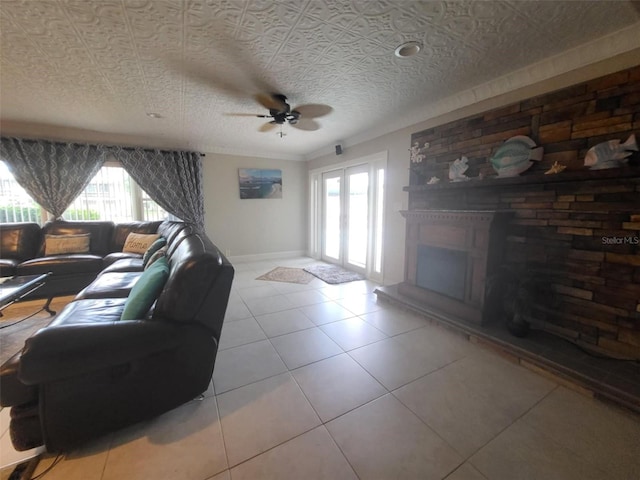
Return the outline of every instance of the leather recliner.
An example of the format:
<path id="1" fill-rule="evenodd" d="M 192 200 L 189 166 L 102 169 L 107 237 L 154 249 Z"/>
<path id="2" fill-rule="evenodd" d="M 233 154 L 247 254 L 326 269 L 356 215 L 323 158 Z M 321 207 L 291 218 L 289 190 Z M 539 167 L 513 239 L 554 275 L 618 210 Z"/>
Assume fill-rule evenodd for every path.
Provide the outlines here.
<path id="1" fill-rule="evenodd" d="M 49 325 L 28 338 L 23 349 L 3 365 L 0 371 L 0 404 L 12 407 L 10 431 L 15 448 L 24 450 L 44 443 L 49 452 L 67 451 L 90 439 L 158 415 L 189 401 L 206 390 L 211 378 L 234 272 L 230 263 L 205 235 L 168 221 L 157 230 L 169 240 L 169 278 L 148 317 L 132 320 L 119 320 L 127 298 L 113 294 L 122 286 L 107 282 L 108 287 L 89 298 L 79 297 L 64 308 Z"/>

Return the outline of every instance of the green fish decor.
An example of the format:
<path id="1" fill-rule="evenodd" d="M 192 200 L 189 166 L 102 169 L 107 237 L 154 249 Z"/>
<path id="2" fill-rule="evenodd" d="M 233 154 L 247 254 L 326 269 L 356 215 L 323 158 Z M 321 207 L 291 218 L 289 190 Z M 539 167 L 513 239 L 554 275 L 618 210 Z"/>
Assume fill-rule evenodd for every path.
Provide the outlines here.
<path id="1" fill-rule="evenodd" d="M 514 177 L 525 171 L 532 166 L 534 161 L 541 161 L 543 154 L 543 147 L 537 147 L 534 141 L 530 138 L 526 136 L 514 136 L 503 143 L 496 151 L 490 161 L 494 169 L 498 174 L 499 177 Z"/>

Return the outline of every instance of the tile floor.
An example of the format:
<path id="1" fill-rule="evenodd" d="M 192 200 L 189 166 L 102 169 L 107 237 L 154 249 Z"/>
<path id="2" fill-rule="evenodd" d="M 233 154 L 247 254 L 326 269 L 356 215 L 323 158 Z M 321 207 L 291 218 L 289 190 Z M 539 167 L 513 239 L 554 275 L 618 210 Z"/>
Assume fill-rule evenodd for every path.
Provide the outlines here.
<path id="1" fill-rule="evenodd" d="M 134 426 L 101 439 L 65 457 L 44 479 L 53 480 L 168 479 L 172 480 L 339 479 L 556 480 L 612 479 L 627 480 L 640 478 L 640 417 L 574 392 L 474 344 L 437 325 L 376 300 L 371 282 L 363 281 L 333 286 L 316 279 L 307 285 L 259 281 L 254 279 L 277 266 L 302 267 L 312 260 L 299 258 L 279 261 L 236 264 L 236 275 L 211 386 L 201 401 L 195 400 L 150 422 Z M 35 474 L 41 472 L 53 459 L 44 458 Z"/>

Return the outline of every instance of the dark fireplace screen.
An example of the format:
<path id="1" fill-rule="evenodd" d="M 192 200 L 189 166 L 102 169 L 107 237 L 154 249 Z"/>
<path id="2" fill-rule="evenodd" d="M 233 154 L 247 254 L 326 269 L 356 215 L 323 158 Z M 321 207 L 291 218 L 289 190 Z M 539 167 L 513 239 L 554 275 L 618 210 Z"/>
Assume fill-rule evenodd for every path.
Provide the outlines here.
<path id="1" fill-rule="evenodd" d="M 466 279 L 467 263 L 467 253 L 462 251 L 441 248 L 423 245 L 418 245 L 418 251 L 416 285 L 423 288 L 460 300 L 464 300 Z"/>

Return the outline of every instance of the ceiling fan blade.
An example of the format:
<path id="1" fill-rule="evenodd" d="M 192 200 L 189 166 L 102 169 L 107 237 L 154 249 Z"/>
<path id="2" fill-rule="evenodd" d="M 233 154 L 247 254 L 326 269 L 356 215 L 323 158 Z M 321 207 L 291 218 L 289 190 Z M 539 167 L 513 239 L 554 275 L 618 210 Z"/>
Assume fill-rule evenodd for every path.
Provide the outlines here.
<path id="1" fill-rule="evenodd" d="M 274 121 L 272 121 L 262 125 L 259 129 L 260 132 L 268 132 L 276 128 L 278 124 Z"/>
<path id="2" fill-rule="evenodd" d="M 269 118 L 272 116 L 268 115 L 258 114 L 248 113 L 223 113 L 224 116 L 245 117 Z"/>
<path id="3" fill-rule="evenodd" d="M 275 98 L 273 94 L 260 93 L 255 95 L 254 99 L 264 107 L 270 110 L 274 110 L 278 112 L 283 112 L 287 111 L 287 104 L 281 100 L 277 98 Z"/>
<path id="4" fill-rule="evenodd" d="M 314 131 L 320 129 L 320 124 L 314 120 L 305 118 L 302 118 L 296 122 L 298 123 L 292 123 L 291 126 L 298 129 L 306 131 Z"/>
<path id="5" fill-rule="evenodd" d="M 298 111 L 303 118 L 317 118 L 328 114 L 332 112 L 333 108 L 327 105 L 319 104 L 306 104 L 295 107 L 293 110 Z"/>

